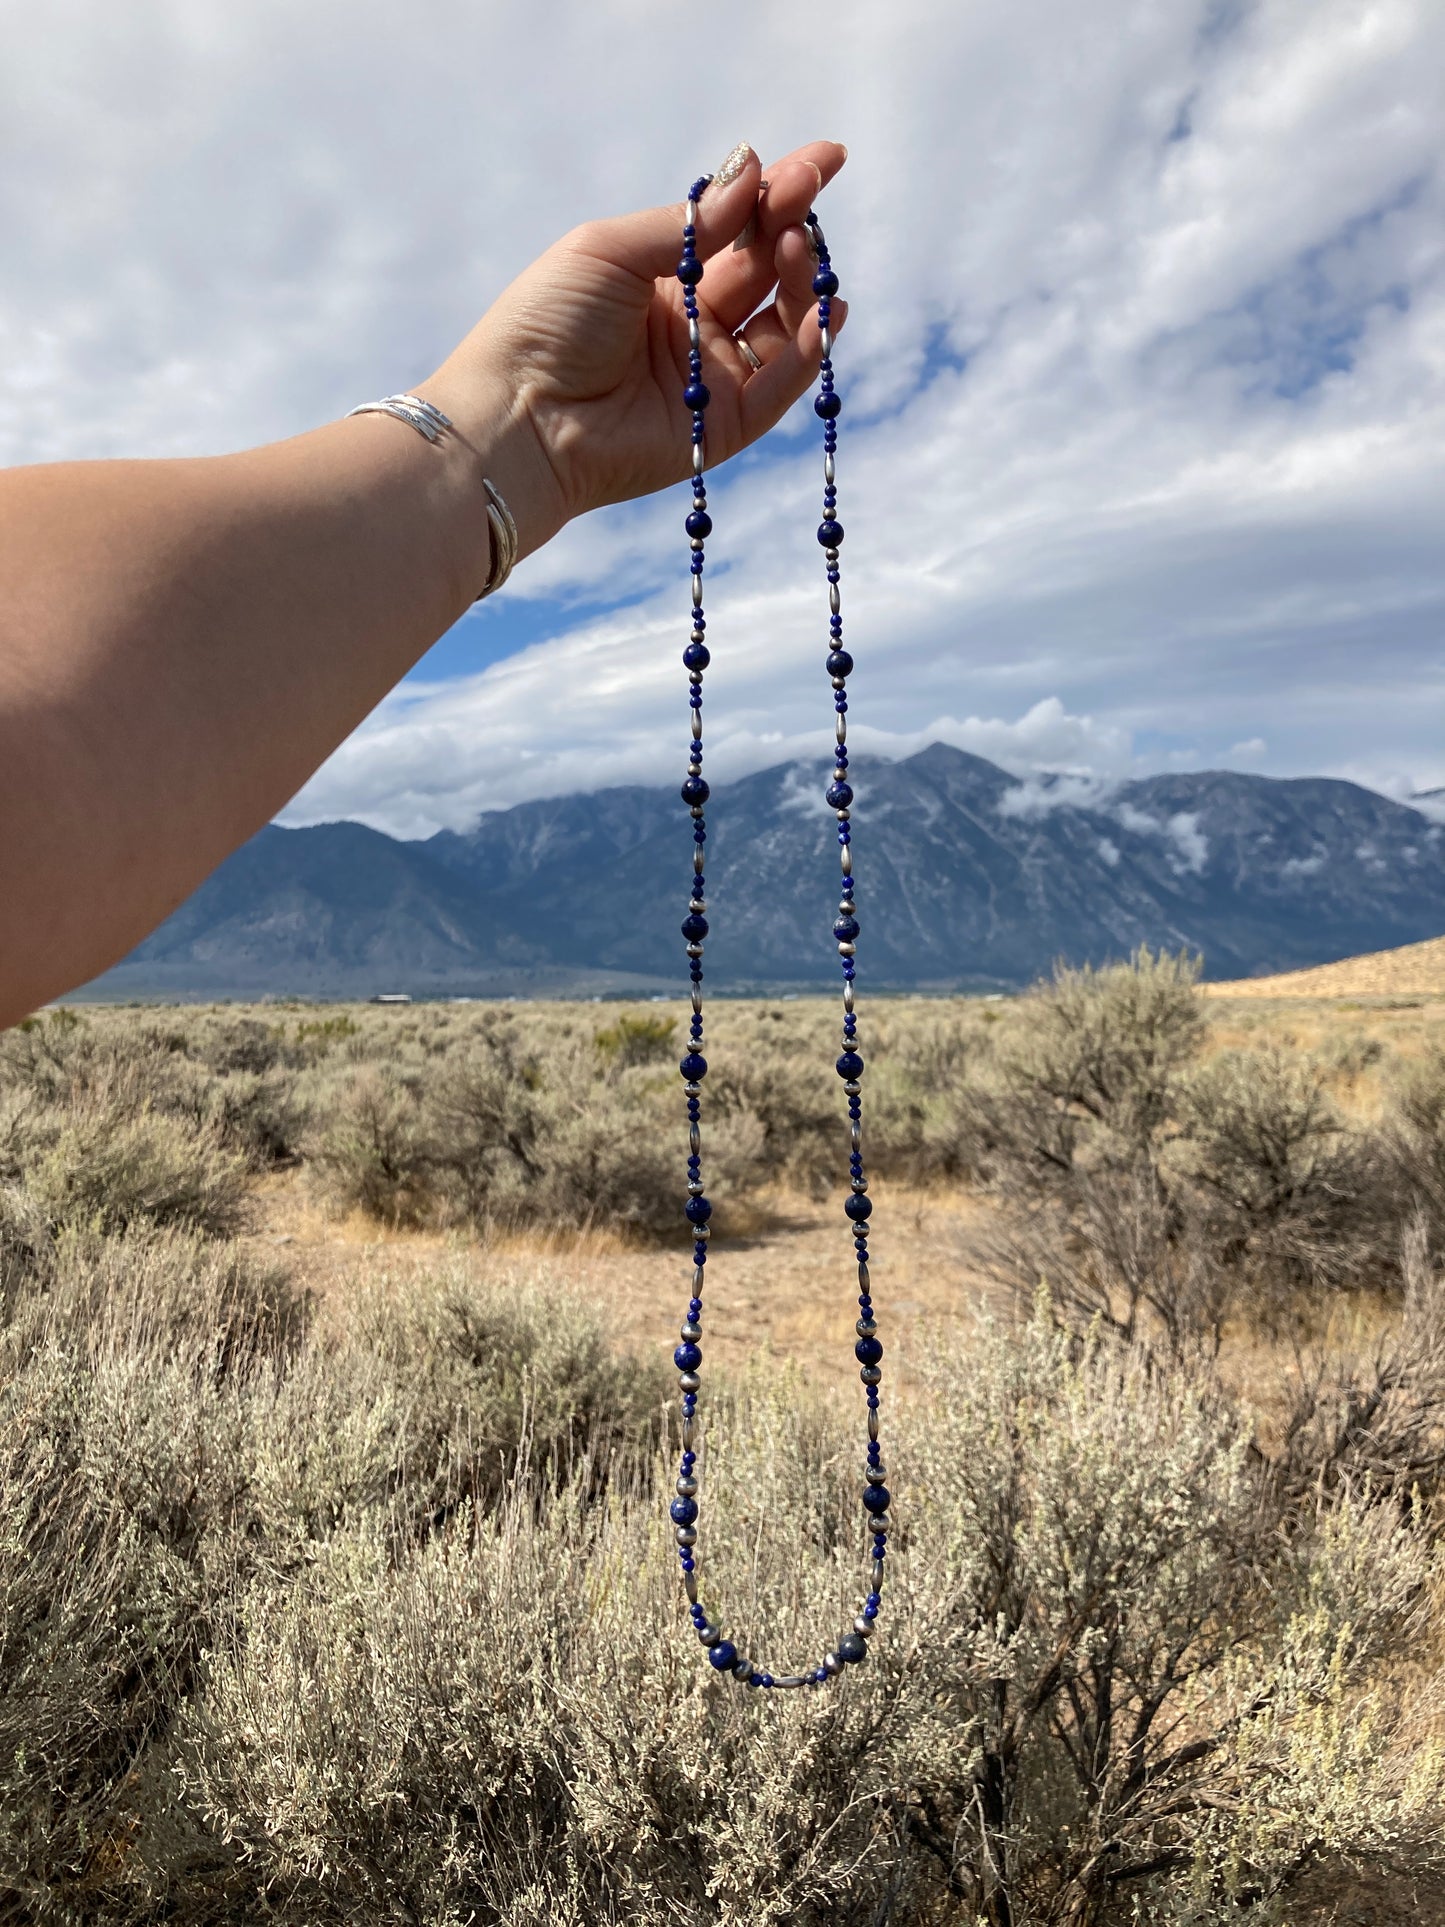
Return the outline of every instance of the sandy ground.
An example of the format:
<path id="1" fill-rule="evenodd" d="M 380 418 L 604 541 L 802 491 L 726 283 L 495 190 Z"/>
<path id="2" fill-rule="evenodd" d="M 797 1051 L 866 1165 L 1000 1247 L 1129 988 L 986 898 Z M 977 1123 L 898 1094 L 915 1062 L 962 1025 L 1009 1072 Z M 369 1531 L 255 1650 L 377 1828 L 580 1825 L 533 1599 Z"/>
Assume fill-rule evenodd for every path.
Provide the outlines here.
<path id="1" fill-rule="evenodd" d="M 360 1215 L 337 1219 L 323 1212 L 300 1173 L 275 1178 L 260 1188 L 254 1241 L 283 1258 L 299 1282 L 311 1287 L 334 1314 L 343 1317 L 347 1291 L 382 1274 L 404 1289 L 406 1281 L 455 1266 L 489 1279 L 541 1283 L 566 1291 L 604 1316 L 622 1350 L 641 1356 L 670 1354 L 690 1291 L 690 1261 L 686 1251 L 629 1245 L 610 1233 L 486 1240 L 421 1232 L 388 1232 Z M 733 1367 L 760 1351 L 796 1360 L 825 1384 L 852 1382 L 856 1284 L 849 1235 L 837 1200 L 823 1205 L 791 1194 L 771 1197 L 746 1235 L 718 1235 L 710 1257 L 706 1297 L 709 1359 Z M 985 1303 L 1006 1311 L 1006 1300 L 989 1279 L 986 1258 L 994 1221 L 987 1204 L 969 1197 L 919 1193 L 875 1184 L 873 1294 L 893 1360 L 905 1372 L 920 1335 L 940 1320 L 974 1315 Z"/>

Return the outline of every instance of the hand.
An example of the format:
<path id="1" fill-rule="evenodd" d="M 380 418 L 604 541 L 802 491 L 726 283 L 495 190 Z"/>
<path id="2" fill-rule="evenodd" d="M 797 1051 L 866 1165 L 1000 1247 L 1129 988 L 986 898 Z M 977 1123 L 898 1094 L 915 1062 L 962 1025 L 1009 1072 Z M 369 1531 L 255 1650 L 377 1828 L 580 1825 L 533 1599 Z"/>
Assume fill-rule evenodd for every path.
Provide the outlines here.
<path id="1" fill-rule="evenodd" d="M 688 336 L 681 284 L 675 279 L 684 215 L 681 203 L 581 226 L 555 244 L 510 286 L 422 391 L 484 441 L 487 410 L 505 409 L 510 423 L 493 466 L 520 525 L 524 550 L 537 548 L 570 518 L 600 505 L 650 493 L 690 474 L 690 419 L 680 394 L 687 377 Z M 840 144 L 817 141 L 763 170 L 751 148 L 734 180 L 707 188 L 699 201 L 697 254 L 708 265 L 698 289 L 704 380 L 712 395 L 706 414 L 706 459 L 711 470 L 771 428 L 808 387 L 819 363 L 813 253 L 801 222 L 823 186 L 837 174 L 847 156 Z M 740 251 L 730 247 L 756 212 L 756 237 Z M 736 343 L 739 330 L 762 365 L 755 371 Z M 846 318 L 846 302 L 834 298 L 833 332 Z"/>

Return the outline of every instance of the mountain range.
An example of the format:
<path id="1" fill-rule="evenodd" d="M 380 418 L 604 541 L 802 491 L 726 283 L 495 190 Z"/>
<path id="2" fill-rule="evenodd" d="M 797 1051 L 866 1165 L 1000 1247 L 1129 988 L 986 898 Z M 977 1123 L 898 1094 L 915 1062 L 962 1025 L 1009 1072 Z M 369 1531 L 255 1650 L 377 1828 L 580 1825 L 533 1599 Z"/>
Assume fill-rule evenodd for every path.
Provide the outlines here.
<path id="1" fill-rule="evenodd" d="M 1406 805 L 1347 782 L 1211 772 L 1156 776 L 1110 784 L 1066 775 L 1019 778 L 980 758 L 938 743 L 903 761 L 857 755 L 852 764 L 862 979 L 880 988 L 1008 990 L 1047 972 L 1055 960 L 1104 962 L 1142 943 L 1203 952 L 1206 977 L 1232 978 L 1277 972 L 1435 936 L 1445 930 L 1445 829 L 1436 797 Z M 645 994 L 677 990 L 686 979 L 680 925 L 691 881 L 689 821 L 674 788 L 622 787 L 485 812 L 472 829 L 406 842 L 353 822 L 263 830 L 230 858 L 151 936 L 82 994 L 97 997 L 360 997 L 401 990 L 416 995 Z M 826 763 L 791 762 L 716 788 L 708 813 L 709 980 L 716 991 L 819 987 L 834 980 L 838 861 Z"/>

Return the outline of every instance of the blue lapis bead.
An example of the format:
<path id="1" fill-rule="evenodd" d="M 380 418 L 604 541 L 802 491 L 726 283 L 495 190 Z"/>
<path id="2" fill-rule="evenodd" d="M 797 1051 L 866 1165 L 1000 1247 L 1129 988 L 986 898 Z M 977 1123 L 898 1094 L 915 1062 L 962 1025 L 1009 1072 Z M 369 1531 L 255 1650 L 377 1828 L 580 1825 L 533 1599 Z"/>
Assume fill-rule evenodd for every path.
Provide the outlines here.
<path id="1" fill-rule="evenodd" d="M 681 786 L 680 793 L 682 800 L 691 807 L 698 807 L 705 803 L 710 795 L 710 788 L 705 780 L 696 776 L 689 776 Z"/>
<path id="2" fill-rule="evenodd" d="M 736 1648 L 731 1641 L 721 1640 L 708 1649 L 708 1657 L 712 1666 L 719 1671 L 730 1671 L 735 1667 L 738 1657 Z"/>
<path id="3" fill-rule="evenodd" d="M 865 1489 L 862 1498 L 863 1507 L 871 1515 L 881 1515 L 887 1511 L 890 1501 L 890 1494 L 885 1486 L 870 1486 Z"/>
<path id="4" fill-rule="evenodd" d="M 860 927 L 856 917 L 849 916 L 837 918 L 833 927 L 834 938 L 840 942 L 853 941 L 859 935 Z M 847 785 L 835 785 L 834 788 L 847 788 Z M 838 804 L 833 807 L 844 807 Z M 829 795 L 831 800 L 831 789 Z"/>
<path id="5" fill-rule="evenodd" d="M 820 267 L 813 277 L 812 290 L 815 295 L 824 298 L 830 298 L 838 293 L 839 285 L 838 277 L 831 267 Z"/>
<path id="6" fill-rule="evenodd" d="M 883 1348 L 881 1343 L 874 1335 L 858 1338 L 855 1345 L 855 1356 L 862 1365 L 869 1366 L 878 1364 L 883 1356 Z M 679 1369 L 693 1369 L 691 1366 Z"/>
<path id="7" fill-rule="evenodd" d="M 814 402 L 814 413 L 825 421 L 832 421 L 840 415 L 842 407 L 841 397 L 832 389 L 818 395 Z"/>
<path id="8" fill-rule="evenodd" d="M 687 1497 L 678 1497 L 673 1500 L 669 1508 L 669 1515 L 673 1522 L 680 1526 L 689 1526 L 698 1518 L 698 1505 L 694 1499 Z"/>
<path id="9" fill-rule="evenodd" d="M 836 1650 L 838 1657 L 847 1664 L 858 1664 L 866 1660 L 868 1651 L 866 1639 L 856 1631 L 851 1631 L 843 1636 L 837 1643 Z"/>
<path id="10" fill-rule="evenodd" d="M 703 264 L 690 252 L 686 252 L 676 268 L 676 278 L 687 287 L 695 287 L 703 277 Z"/>
<path id="11" fill-rule="evenodd" d="M 700 413 L 706 408 L 711 398 L 709 389 L 700 381 L 689 382 L 683 392 L 683 401 L 688 408 Z"/>
<path id="12" fill-rule="evenodd" d="M 849 652 L 843 649 L 833 649 L 827 656 L 825 666 L 830 676 L 846 677 L 851 674 L 854 668 L 854 660 Z"/>
<path id="13" fill-rule="evenodd" d="M 685 530 L 689 538 L 704 539 L 712 533 L 713 524 L 710 515 L 703 511 L 695 510 L 686 517 Z"/>
<path id="14" fill-rule="evenodd" d="M 679 1067 L 682 1077 L 689 1082 L 698 1082 L 705 1078 L 707 1071 L 707 1061 L 701 1053 L 691 1051 L 680 1060 Z"/>
<path id="15" fill-rule="evenodd" d="M 685 1341 L 675 1348 L 673 1356 L 674 1365 L 680 1372 L 695 1372 L 702 1359 L 701 1349 L 695 1342 Z"/>
<path id="16" fill-rule="evenodd" d="M 820 524 L 817 533 L 817 538 L 820 545 L 826 548 L 837 548 L 844 539 L 843 525 L 835 520 L 829 519 Z"/>
<path id="17" fill-rule="evenodd" d="M 696 913 L 691 913 L 683 921 L 680 928 L 687 942 L 700 942 L 708 935 L 709 925 L 705 917 Z"/>
<path id="18" fill-rule="evenodd" d="M 859 1077 L 864 1069 L 864 1061 L 859 1053 L 848 1049 L 837 1058 L 835 1067 L 840 1077 L 850 1081 Z"/>
<path id="19" fill-rule="evenodd" d="M 873 1209 L 872 1200 L 864 1193 L 852 1193 L 844 1204 L 845 1214 L 857 1224 L 869 1218 Z"/>
<path id="20" fill-rule="evenodd" d="M 853 801 L 854 793 L 850 785 L 843 781 L 836 781 L 830 785 L 825 794 L 825 799 L 829 807 L 836 810 L 849 808 Z M 842 936 L 835 926 L 835 936 Z M 857 934 L 856 927 L 852 934 Z"/>
<path id="21" fill-rule="evenodd" d="M 712 1203 L 704 1196 L 694 1196 L 688 1198 L 684 1207 L 685 1216 L 694 1226 L 706 1223 L 710 1220 L 712 1213 Z"/>

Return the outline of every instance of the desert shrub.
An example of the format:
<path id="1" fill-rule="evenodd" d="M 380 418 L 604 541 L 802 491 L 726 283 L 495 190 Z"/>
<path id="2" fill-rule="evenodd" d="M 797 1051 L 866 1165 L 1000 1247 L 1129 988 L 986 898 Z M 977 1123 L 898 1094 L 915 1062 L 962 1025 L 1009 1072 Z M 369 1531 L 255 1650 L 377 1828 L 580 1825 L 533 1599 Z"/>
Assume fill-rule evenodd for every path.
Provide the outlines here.
<path id="1" fill-rule="evenodd" d="M 1393 1174 L 1402 1209 L 1417 1216 L 1435 1253 L 1445 1255 L 1445 1053 L 1437 1049 L 1398 1078 L 1381 1135 L 1383 1155 Z"/>
<path id="2" fill-rule="evenodd" d="M 25 1174 L 25 1189 L 54 1227 L 88 1227 L 98 1231 L 118 1231 L 135 1224 L 184 1227 L 219 1236 L 236 1227 L 247 1188 L 243 1160 L 226 1150 L 214 1132 L 194 1129 L 175 1118 L 147 1107 L 132 1111 L 126 1101 L 102 1091 L 87 1095 L 66 1112 L 52 1143 Z"/>
<path id="3" fill-rule="evenodd" d="M 419 1087 L 385 1067 L 367 1066 L 356 1072 L 326 1107 L 324 1127 L 311 1155 L 331 1200 L 344 1209 L 358 1208 L 393 1225 L 418 1222 L 428 1209 L 430 1152 L 425 1138 Z"/>
<path id="4" fill-rule="evenodd" d="M 596 1032 L 595 1045 L 604 1058 L 619 1068 L 642 1064 L 667 1063 L 676 1053 L 676 1026 L 673 1018 L 623 1012 L 613 1023 Z"/>

